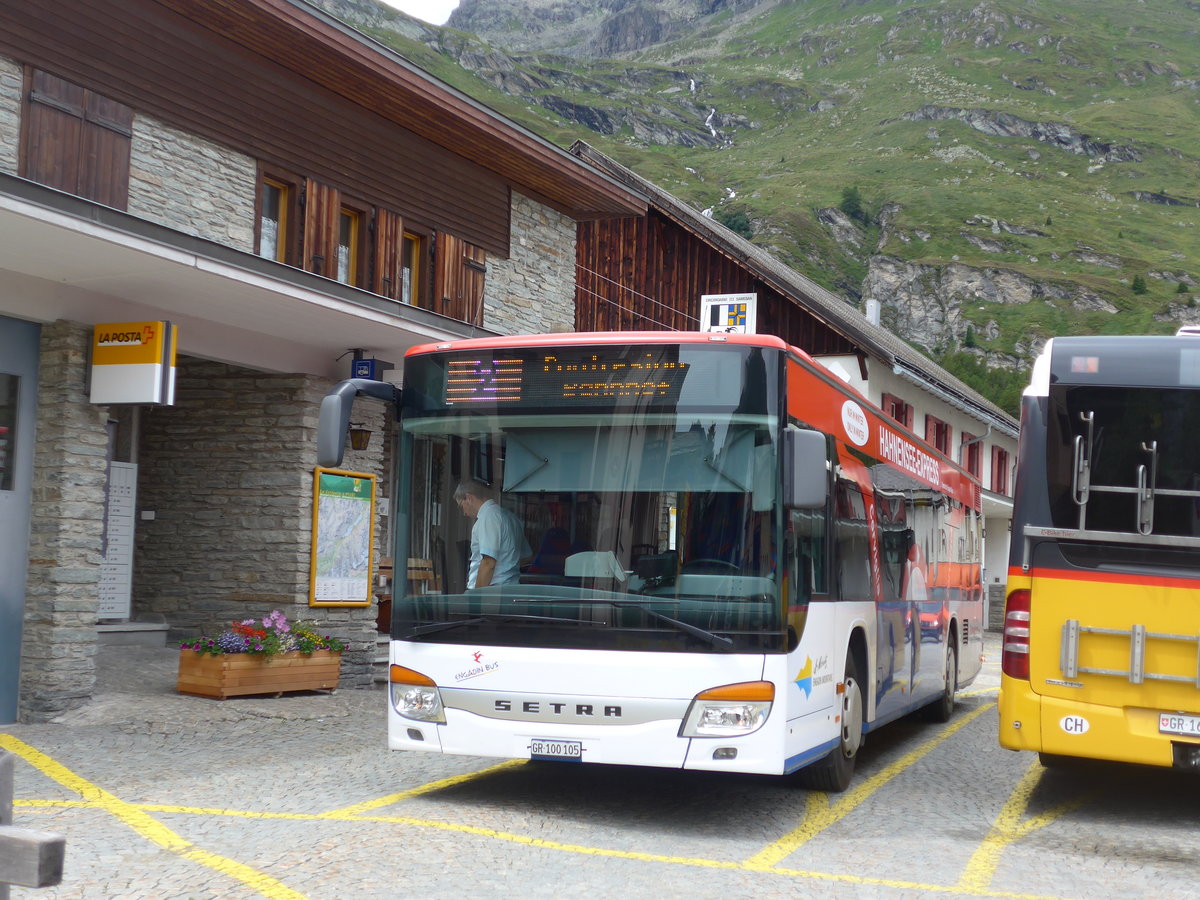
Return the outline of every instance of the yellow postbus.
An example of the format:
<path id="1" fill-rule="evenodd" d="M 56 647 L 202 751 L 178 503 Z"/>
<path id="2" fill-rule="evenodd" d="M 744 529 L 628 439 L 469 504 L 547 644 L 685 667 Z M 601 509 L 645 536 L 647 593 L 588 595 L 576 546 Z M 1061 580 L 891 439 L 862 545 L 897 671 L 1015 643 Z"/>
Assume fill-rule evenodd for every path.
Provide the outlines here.
<path id="1" fill-rule="evenodd" d="M 1005 611 L 999 738 L 1005 748 L 1037 751 L 1046 766 L 1072 758 L 1093 758 L 1200 771 L 1200 450 L 1200 337 L 1182 331 L 1176 336 L 1069 337 L 1048 341 L 1023 397 L 1011 551 Z"/>

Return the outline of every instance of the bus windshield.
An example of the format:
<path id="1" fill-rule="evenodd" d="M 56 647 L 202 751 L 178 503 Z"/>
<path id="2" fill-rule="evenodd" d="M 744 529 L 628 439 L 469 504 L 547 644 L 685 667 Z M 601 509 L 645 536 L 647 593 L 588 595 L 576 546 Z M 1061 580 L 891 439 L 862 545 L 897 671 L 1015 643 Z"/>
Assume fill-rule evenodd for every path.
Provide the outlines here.
<path id="1" fill-rule="evenodd" d="M 1115 386 L 1056 386 L 1051 389 L 1046 459 L 1051 518 L 1053 527 L 1115 533 L 1200 537 L 1200 516 L 1196 502 L 1200 476 L 1190 438 L 1200 430 L 1200 393 L 1193 388 L 1183 389 Z M 1177 552 L 1140 546 L 1119 550 L 1112 547 L 1066 548 L 1078 564 L 1134 562 L 1145 565 L 1152 551 L 1160 564 L 1171 564 Z M 1195 554 L 1184 554 L 1181 563 Z"/>
<path id="2" fill-rule="evenodd" d="M 778 418 L 761 399 L 757 409 L 737 409 L 736 377 L 732 403 L 722 405 L 719 391 L 707 392 L 694 409 L 683 409 L 679 394 L 664 401 L 620 400 L 581 410 L 580 405 L 466 404 L 466 410 L 425 400 L 424 409 L 406 405 L 402 428 L 405 491 L 400 498 L 411 564 L 428 574 L 397 593 L 392 636 L 401 640 L 520 646 L 702 652 L 785 650 L 785 627 L 776 573 L 779 512 Z M 688 377 L 701 373 L 705 355 L 699 354 Z"/>

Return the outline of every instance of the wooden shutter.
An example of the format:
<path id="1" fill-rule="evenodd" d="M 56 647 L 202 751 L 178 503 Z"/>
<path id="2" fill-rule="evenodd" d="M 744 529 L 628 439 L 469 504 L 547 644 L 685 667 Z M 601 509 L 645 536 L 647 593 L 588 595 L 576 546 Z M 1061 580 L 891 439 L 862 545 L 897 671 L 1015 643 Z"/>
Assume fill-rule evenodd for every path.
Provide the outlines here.
<path id="1" fill-rule="evenodd" d="M 310 179 L 306 179 L 304 207 L 303 268 L 316 274 L 331 278 L 336 278 L 337 246 L 341 205 L 340 191 Z"/>
<path id="2" fill-rule="evenodd" d="M 486 251 L 451 235 L 438 233 L 436 245 L 435 278 L 435 296 L 438 307 L 438 312 L 474 325 L 483 326 L 483 298 L 486 267 Z"/>
<path id="3" fill-rule="evenodd" d="M 385 209 L 377 209 L 375 217 L 375 241 L 373 258 L 371 287 L 375 293 L 394 300 L 399 299 L 402 283 L 403 222 L 400 216 Z"/>
<path id="4" fill-rule="evenodd" d="M 132 109 L 46 72 L 34 70 L 31 78 L 25 151 L 25 178 L 119 209 L 126 209 L 128 202 Z"/>

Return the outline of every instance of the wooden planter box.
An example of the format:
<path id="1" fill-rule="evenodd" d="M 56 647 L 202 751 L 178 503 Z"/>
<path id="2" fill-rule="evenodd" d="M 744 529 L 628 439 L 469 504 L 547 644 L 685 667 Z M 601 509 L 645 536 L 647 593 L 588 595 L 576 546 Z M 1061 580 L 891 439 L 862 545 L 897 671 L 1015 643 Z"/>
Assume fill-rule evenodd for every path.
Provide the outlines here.
<path id="1" fill-rule="evenodd" d="M 261 694 L 279 694 L 290 691 L 335 690 L 339 683 L 341 653 L 322 649 L 309 654 L 292 651 L 268 658 L 246 653 L 215 655 L 180 649 L 177 691 L 184 694 L 224 699 L 233 696 Z"/>

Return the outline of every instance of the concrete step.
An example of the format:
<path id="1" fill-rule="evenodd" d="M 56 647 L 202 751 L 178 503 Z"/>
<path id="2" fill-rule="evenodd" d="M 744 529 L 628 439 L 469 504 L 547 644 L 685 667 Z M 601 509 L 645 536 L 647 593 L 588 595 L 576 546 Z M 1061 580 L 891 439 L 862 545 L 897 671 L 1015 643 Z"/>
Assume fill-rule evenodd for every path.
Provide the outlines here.
<path id="1" fill-rule="evenodd" d="M 376 653 L 374 659 L 374 683 L 387 683 L 388 679 L 389 652 L 390 638 L 389 634 L 379 633 L 376 639 Z"/>

